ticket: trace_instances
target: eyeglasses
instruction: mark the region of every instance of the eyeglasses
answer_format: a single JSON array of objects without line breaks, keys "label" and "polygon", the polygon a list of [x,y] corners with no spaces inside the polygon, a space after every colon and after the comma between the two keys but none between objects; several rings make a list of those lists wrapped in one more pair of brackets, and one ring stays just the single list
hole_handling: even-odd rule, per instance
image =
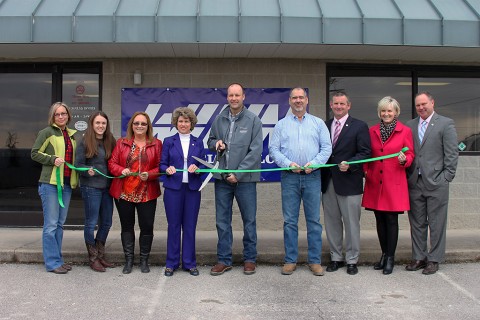
[{"label": "eyeglasses", "polygon": [[133,122],[133,125],[136,126],[148,126],[148,123],[144,122]]},{"label": "eyeglasses", "polygon": [[68,113],[64,113],[66,112],[62,113],[56,113],[53,115],[57,118],[60,117],[64,117],[68,116]]}]

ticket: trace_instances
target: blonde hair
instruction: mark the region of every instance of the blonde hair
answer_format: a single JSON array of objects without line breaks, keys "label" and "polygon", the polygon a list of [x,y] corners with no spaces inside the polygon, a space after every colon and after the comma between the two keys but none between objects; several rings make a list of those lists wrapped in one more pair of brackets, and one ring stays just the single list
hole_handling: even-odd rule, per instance
[{"label": "blonde hair", "polygon": [[397,119],[400,114],[400,105],[397,100],[396,100],[390,96],[387,96],[383,98],[378,102],[377,113],[379,118],[381,117],[380,114],[382,109],[388,106],[392,106],[394,109],[396,113],[396,115]]}]

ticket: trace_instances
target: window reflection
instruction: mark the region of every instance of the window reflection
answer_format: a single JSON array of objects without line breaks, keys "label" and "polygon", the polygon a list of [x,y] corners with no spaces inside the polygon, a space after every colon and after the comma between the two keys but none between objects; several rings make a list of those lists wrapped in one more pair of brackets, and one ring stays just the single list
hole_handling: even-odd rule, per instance
[{"label": "window reflection", "polygon": [[[366,122],[370,126],[377,124],[379,120],[377,112],[377,104],[384,96],[391,96],[397,100],[400,104],[401,112],[399,119],[404,123],[411,119],[411,85],[401,85],[405,83],[411,83],[411,78],[405,77],[332,77],[330,80],[330,92],[343,91],[348,94],[352,105],[349,114]],[[331,110],[328,117],[333,117]]]},{"label": "window reflection", "polygon": [[435,112],[444,116],[454,119],[459,142],[463,142],[466,146],[463,151],[480,151],[480,114],[479,110],[480,98],[480,79],[472,78],[419,78],[419,91],[428,91],[434,96],[435,102]]}]

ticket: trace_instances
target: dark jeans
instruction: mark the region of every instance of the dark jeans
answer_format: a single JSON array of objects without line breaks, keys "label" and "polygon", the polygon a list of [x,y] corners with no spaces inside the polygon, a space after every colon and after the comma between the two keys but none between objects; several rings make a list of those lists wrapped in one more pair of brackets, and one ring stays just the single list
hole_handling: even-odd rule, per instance
[{"label": "dark jeans", "polygon": [[140,228],[140,236],[146,236],[153,235],[154,222],[157,202],[157,199],[151,200],[146,202],[136,203],[131,202],[120,199],[115,199],[115,204],[118,211],[121,224],[121,232],[134,232],[135,220],[135,209],[137,210],[139,226]]},{"label": "dark jeans", "polygon": [[[81,189],[84,202],[85,216],[84,237],[86,242],[95,246],[95,240],[96,239],[105,243],[112,223],[113,207],[113,200],[109,193],[109,188],[101,189],[84,186]],[[94,235],[94,229],[98,223],[98,230],[95,238]]]}]

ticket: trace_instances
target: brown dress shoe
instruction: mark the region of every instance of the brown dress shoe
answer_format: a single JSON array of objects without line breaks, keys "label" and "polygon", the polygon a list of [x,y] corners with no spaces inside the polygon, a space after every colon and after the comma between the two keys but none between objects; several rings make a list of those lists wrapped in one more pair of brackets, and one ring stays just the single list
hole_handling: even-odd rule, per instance
[{"label": "brown dress shoe", "polygon": [[325,272],[321,265],[322,264],[309,264],[309,267],[312,272],[315,276],[323,276]]},{"label": "brown dress shoe", "polygon": [[245,262],[244,265],[244,274],[247,275],[251,275],[255,273],[256,271],[256,264],[252,262]]},{"label": "brown dress shoe", "polygon": [[71,271],[72,270],[72,266],[68,264],[63,264],[62,267],[63,268],[67,270],[67,271]]},{"label": "brown dress shoe", "polygon": [[56,274],[67,274],[68,270],[65,269],[61,266],[57,268],[50,271],[51,272],[55,273]]},{"label": "brown dress shoe", "polygon": [[427,264],[426,260],[413,260],[409,263],[411,264],[406,265],[405,269],[408,271],[416,271],[420,269],[424,268],[428,265]]},{"label": "brown dress shoe", "polygon": [[435,274],[438,270],[439,269],[439,265],[438,262],[433,262],[429,261],[427,264],[427,265],[422,272],[422,274],[427,275]]},{"label": "brown dress shoe", "polygon": [[232,269],[232,266],[228,266],[224,264],[220,263],[218,263],[213,267],[211,269],[210,274],[213,276],[215,276],[223,274],[223,273]]},{"label": "brown dress shoe", "polygon": [[286,263],[282,268],[281,274],[285,275],[289,275],[293,274],[293,273],[296,269],[296,264],[294,263]]}]

